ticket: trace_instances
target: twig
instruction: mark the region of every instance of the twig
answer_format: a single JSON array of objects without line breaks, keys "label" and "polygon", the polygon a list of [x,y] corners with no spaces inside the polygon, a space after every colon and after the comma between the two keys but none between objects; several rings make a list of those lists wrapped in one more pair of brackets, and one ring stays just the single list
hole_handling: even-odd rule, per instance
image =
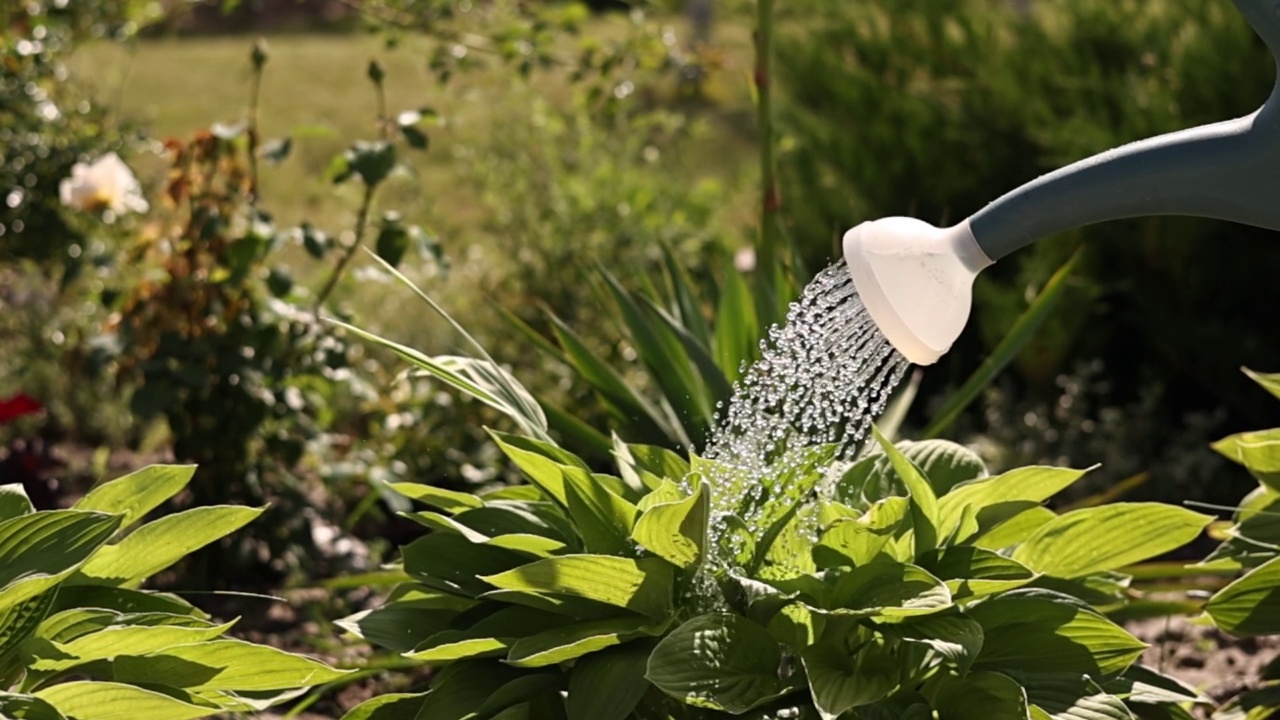
[{"label": "twig", "polygon": [[324,303],[332,292],[363,240],[372,203],[376,188],[366,183],[360,207],[357,216],[353,240],[345,249],[345,253],[341,258],[318,295],[315,304],[315,310],[318,314]]}]

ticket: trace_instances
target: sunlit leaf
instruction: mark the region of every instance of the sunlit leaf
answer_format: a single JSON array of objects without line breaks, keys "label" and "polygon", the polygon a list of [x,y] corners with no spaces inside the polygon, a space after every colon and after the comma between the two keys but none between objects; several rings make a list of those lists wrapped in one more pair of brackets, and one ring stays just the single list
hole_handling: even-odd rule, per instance
[{"label": "sunlit leaf", "polygon": [[638,560],[601,555],[567,555],[539,560],[503,573],[480,578],[497,588],[571,595],[631,610],[655,619],[664,619],[670,615],[673,602],[673,567],[657,557]]},{"label": "sunlit leaf", "polygon": [[740,714],[787,692],[789,688],[779,678],[778,670],[782,659],[777,643],[766,629],[740,616],[729,614],[708,614],[693,618],[666,636],[653,651],[648,663],[647,678],[664,692],[691,705]]}]

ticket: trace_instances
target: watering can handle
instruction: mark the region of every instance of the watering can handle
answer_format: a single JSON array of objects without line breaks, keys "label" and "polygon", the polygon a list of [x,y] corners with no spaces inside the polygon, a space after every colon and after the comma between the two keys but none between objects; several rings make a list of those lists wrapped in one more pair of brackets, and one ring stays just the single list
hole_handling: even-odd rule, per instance
[{"label": "watering can handle", "polygon": [[[1199,216],[1280,230],[1280,77],[1276,87],[1261,109],[1245,117],[1185,130],[1140,141],[1093,156],[1039,178],[1002,196],[968,219],[975,239],[985,254],[994,261],[1041,238],[1081,226],[1116,219],[1156,215]],[[1280,0],[1234,0],[1235,4],[1271,50],[1280,69]]]}]

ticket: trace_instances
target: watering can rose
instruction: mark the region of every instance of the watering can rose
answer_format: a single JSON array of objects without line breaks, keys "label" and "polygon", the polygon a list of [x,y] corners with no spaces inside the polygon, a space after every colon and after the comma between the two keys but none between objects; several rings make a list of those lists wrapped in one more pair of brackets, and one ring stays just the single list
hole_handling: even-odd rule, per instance
[{"label": "watering can rose", "polygon": [[76,163],[72,168],[71,176],[61,181],[59,189],[60,200],[65,206],[81,211],[110,213],[109,220],[126,212],[142,213],[148,211],[148,204],[142,195],[140,184],[128,166],[114,153],[108,153],[90,164]]}]

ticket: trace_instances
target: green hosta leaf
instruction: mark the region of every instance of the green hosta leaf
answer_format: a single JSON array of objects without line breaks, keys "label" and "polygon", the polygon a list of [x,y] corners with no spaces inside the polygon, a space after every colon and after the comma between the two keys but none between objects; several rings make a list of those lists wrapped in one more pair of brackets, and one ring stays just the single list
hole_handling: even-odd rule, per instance
[{"label": "green hosta leaf", "polygon": [[1242,368],[1245,374],[1260,385],[1274,396],[1280,399],[1280,373],[1260,373],[1247,368]]},{"label": "green hosta leaf", "polygon": [[[1271,720],[1280,710],[1280,683],[1270,682],[1257,689],[1244,692],[1231,699],[1212,715],[1212,720]],[[1187,712],[1186,718],[1193,717]],[[1180,717],[1176,720],[1184,720]]]},{"label": "green hosta leaf", "polygon": [[485,592],[491,588],[477,576],[499,573],[527,563],[529,558],[521,553],[489,545],[472,543],[460,535],[449,532],[437,532],[415,540],[402,549],[405,571],[418,580],[431,587],[453,593],[474,596]]},{"label": "green hosta leaf", "polygon": [[381,608],[360,612],[338,621],[337,625],[377,646],[399,653],[410,652],[433,635],[449,628],[452,621],[459,613],[455,610],[427,608],[417,606],[412,602],[392,602]]},{"label": "green hosta leaf", "polygon": [[560,507],[551,502],[522,500],[487,499],[485,507],[466,510],[457,514],[454,519],[459,523],[495,539],[504,535],[537,535],[568,545],[577,545],[576,533],[572,523]]},{"label": "green hosta leaf", "polygon": [[206,614],[178,596],[166,593],[100,586],[68,586],[64,585],[59,587],[59,591],[54,604],[54,611],[59,612],[72,608],[102,608],[123,613],[165,613],[205,618]]},{"label": "green hosta leaf", "polygon": [[1280,557],[1271,560],[1244,575],[1216,593],[1205,606],[1205,611],[1220,629],[1237,636],[1254,636],[1280,633]]},{"label": "green hosta leaf", "polygon": [[117,543],[101,548],[69,582],[76,584],[93,584],[135,587],[144,580],[197,550],[234,532],[258,517],[266,509],[235,506],[210,506],[195,508],[163,517],[139,528]]},{"label": "green hosta leaf", "polygon": [[65,716],[79,720],[191,720],[221,713],[221,708],[195,705],[160,693],[129,685],[110,682],[90,682],[84,681],[54,685],[37,692],[35,696],[49,703]]},{"label": "green hosta leaf", "polygon": [[612,618],[619,616],[619,610],[614,606],[570,595],[511,590],[492,590],[476,597],[481,600],[489,600],[543,610],[579,620]]},{"label": "green hosta leaf", "polygon": [[645,674],[652,646],[648,643],[632,642],[621,646],[592,653],[575,662],[569,676],[567,712],[568,720],[627,720],[650,686]]},{"label": "green hosta leaf", "polygon": [[941,687],[935,702],[939,720],[972,720],[978,718],[985,720],[1031,720],[1026,693],[1018,683],[1006,675],[995,672],[974,672],[962,678],[952,678]]},{"label": "green hosta leaf", "polygon": [[22,643],[35,632],[37,628],[45,618],[53,604],[58,589],[56,587],[0,611],[0,660],[4,659]]},{"label": "green hosta leaf", "polygon": [[951,595],[943,582],[917,566],[888,561],[883,561],[846,570],[827,572],[821,589],[820,609],[833,614],[884,620],[889,620],[933,613],[951,606]]},{"label": "green hosta leaf", "polygon": [[988,473],[985,464],[977,454],[965,446],[950,441],[934,439],[901,443],[900,448],[905,456],[913,462],[923,473],[936,493],[940,496],[945,494],[958,484],[986,477]]},{"label": "green hosta leaf", "polygon": [[672,632],[659,643],[649,658],[647,676],[651,682],[664,692],[691,705],[739,714],[788,692],[790,688],[779,679],[780,651],[777,643],[765,628],[740,616],[728,614],[709,614],[693,618]]},{"label": "green hosta leaf", "polygon": [[0,717],[11,718],[18,720],[67,720],[55,707],[43,699],[27,695],[23,695],[4,692],[0,692]]},{"label": "green hosta leaf", "polygon": [[22,483],[0,484],[0,522],[28,514],[33,513],[34,509]]},{"label": "green hosta leaf", "polygon": [[1268,430],[1240,433],[1223,439],[1213,444],[1213,449],[1230,459],[1244,466],[1261,482],[1274,489],[1280,490],[1280,428]]},{"label": "green hosta leaf", "polygon": [[1213,701],[1191,687],[1172,677],[1164,675],[1144,666],[1135,665],[1128,668],[1122,676],[1107,681],[1103,686],[1106,691],[1131,703],[1148,704],[1178,704],[1187,703],[1212,705]]},{"label": "green hosta leaf", "polygon": [[815,706],[823,720],[833,720],[852,708],[870,704],[885,698],[899,686],[903,675],[903,659],[890,649],[883,638],[873,636],[865,638],[844,637],[827,639],[803,649],[801,656]]},{"label": "green hosta leaf", "polygon": [[1005,520],[987,532],[981,532],[970,540],[975,546],[991,550],[1001,550],[1020,544],[1036,532],[1040,527],[1056,518],[1057,514],[1044,506],[1032,505]]},{"label": "green hosta leaf", "polygon": [[178,493],[188,485],[196,470],[195,465],[152,465],[114,480],[96,485],[75,504],[74,509],[110,513],[118,513],[125,516],[121,528],[127,528],[139,521],[149,512]]},{"label": "green hosta leaf", "polygon": [[448,628],[432,635],[406,655],[411,658],[433,664],[473,658],[503,656],[516,640],[542,629],[555,627],[566,623],[565,618],[540,610],[518,606],[510,606],[502,609],[477,622],[466,630]]},{"label": "green hosta leaf", "polygon": [[474,494],[447,490],[419,483],[405,482],[387,484],[389,488],[399,494],[411,499],[439,508],[445,512],[452,514],[456,514],[468,509],[484,507],[484,502]]},{"label": "green hosta leaf", "polygon": [[669,625],[665,621],[657,624],[647,623],[645,619],[634,616],[628,617],[608,618],[570,625],[545,631],[522,639],[513,644],[506,661],[511,666],[532,668],[557,664],[624,643],[638,637],[660,635]]},{"label": "green hosta leaf", "polygon": [[925,645],[954,665],[963,674],[967,673],[971,665],[980,653],[985,638],[981,625],[972,619],[957,615],[932,615],[914,619],[902,624],[884,626],[886,634],[891,634],[908,641]]},{"label": "green hosta leaf", "polygon": [[483,533],[475,531],[468,527],[443,514],[425,511],[423,512],[412,512],[400,513],[403,517],[418,523],[438,533],[449,533],[460,536],[468,542],[478,545],[488,542],[491,538]]},{"label": "green hosta leaf", "polygon": [[631,536],[636,543],[680,568],[688,568],[697,563],[705,547],[710,508],[710,490],[708,484],[704,481],[699,483],[694,494],[678,502],[656,505],[645,511],[636,524]]},{"label": "green hosta leaf", "polygon": [[125,655],[140,655],[167,650],[178,645],[198,643],[218,638],[233,626],[234,622],[221,625],[212,625],[201,622],[202,627],[167,626],[112,626],[77,637],[64,643],[50,642],[33,644],[30,668],[41,672],[66,670],[88,662],[113,659]]},{"label": "green hosta leaf", "polygon": [[1114,503],[1108,505],[1072,511],[1058,517],[1042,526],[1013,552],[1013,558],[1037,572],[1060,578],[1073,578],[1126,566],[1179,548],[1197,537],[1214,518],[1182,508],[1155,503]]},{"label": "green hosta leaf", "polygon": [[944,581],[956,600],[969,599],[995,594],[1027,585],[1039,576],[1018,561],[979,547],[963,546],[939,549],[920,558],[920,566],[935,576]]},{"label": "green hosta leaf", "polygon": [[674,481],[678,481],[690,474],[691,470],[689,462],[679,455],[663,446],[629,444],[628,447],[638,469],[646,471],[660,478]]},{"label": "green hosta leaf", "polygon": [[1054,720],[1134,720],[1132,715],[1122,700],[1105,692],[1093,679],[1083,673],[1017,673],[1010,671],[1010,675],[1024,687],[1029,702]]},{"label": "green hosta leaf", "polygon": [[108,627],[119,621],[123,614],[115,611],[97,608],[73,608],[47,616],[40,624],[35,633],[37,637],[53,642],[68,642],[82,635]]},{"label": "green hosta leaf", "polygon": [[444,668],[435,676],[417,717],[421,720],[462,720],[476,716],[481,707],[505,685],[527,674],[522,671],[489,661],[479,660],[455,663]]},{"label": "green hosta leaf", "polygon": [[968,615],[983,626],[984,644],[976,665],[986,669],[1025,672],[1085,672],[1095,677],[1115,675],[1123,671],[1142,653],[1146,645],[1106,618],[1073,599],[1046,591],[1019,590],[975,604],[967,610]]},{"label": "green hosta leaf", "polygon": [[[1016,469],[998,476],[963,483],[957,486],[939,500],[940,525],[942,537],[949,536],[960,522],[966,507],[975,508],[980,534],[988,532],[1015,515],[1043,502],[1080,479],[1087,471],[1060,468],[1031,466]],[[960,537],[955,542],[962,542],[968,538]]]},{"label": "green hosta leaf", "polygon": [[910,510],[910,502],[907,498],[891,497],[876,502],[862,515],[856,519],[834,523],[825,533],[813,550],[813,556],[816,566],[824,568],[864,565],[872,561],[894,537]]},{"label": "green hosta leaf", "polygon": [[231,639],[213,641],[170,648],[162,652],[139,656],[118,657],[115,662],[115,679],[126,682],[146,683],[162,677],[167,685],[190,690],[228,690],[244,692],[293,689],[327,683],[347,675],[350,671],[335,669],[315,660],[269,647]]},{"label": "green hosta leaf", "polygon": [[558,463],[539,453],[517,447],[506,442],[496,434],[490,433],[496,444],[530,481],[562,506],[567,507],[564,476]]},{"label": "green hosta leaf", "polygon": [[895,447],[879,433],[878,429],[872,428],[877,442],[881,445],[910,496],[913,535],[914,539],[914,553],[918,555],[936,548],[940,536],[939,531],[940,513],[938,499],[932,487],[918,468]]},{"label": "green hosta leaf", "polygon": [[642,513],[657,505],[675,503],[685,500],[686,496],[674,482],[664,479],[652,490],[641,498],[636,506]]},{"label": "green hosta leaf", "polygon": [[541,673],[522,676],[510,681],[488,696],[476,711],[476,718],[492,718],[497,714],[539,696],[553,695],[557,697],[562,686],[560,673]]},{"label": "green hosta leaf", "polygon": [[537,558],[547,557],[568,553],[568,546],[556,540],[538,535],[516,534],[510,534],[492,538],[481,544],[493,547],[507,549]]},{"label": "green hosta leaf", "polygon": [[0,611],[34,597],[52,588],[82,566],[118,529],[122,520],[121,516],[74,510],[58,510],[23,515],[0,523]]},{"label": "green hosta leaf", "polygon": [[376,696],[356,706],[342,716],[341,720],[417,720],[419,713],[425,701],[426,693],[389,693]]},{"label": "green hosta leaf", "polygon": [[631,503],[607,489],[587,472],[576,468],[561,466],[568,509],[587,551],[607,555],[631,555],[635,551],[629,538],[639,510]]},{"label": "green hosta leaf", "polygon": [[480,578],[486,582],[500,589],[566,594],[629,609],[655,619],[666,619],[672,611],[674,580],[672,566],[660,559],[648,558],[639,560],[597,555],[569,555],[539,560],[506,572]]}]

